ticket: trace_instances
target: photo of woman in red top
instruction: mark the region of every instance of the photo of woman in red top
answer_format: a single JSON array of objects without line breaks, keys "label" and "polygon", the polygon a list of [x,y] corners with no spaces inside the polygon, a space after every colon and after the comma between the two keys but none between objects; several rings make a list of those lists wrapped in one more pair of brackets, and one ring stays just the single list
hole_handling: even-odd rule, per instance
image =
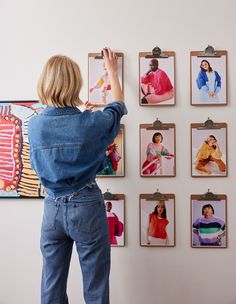
[{"label": "photo of woman in red top", "polygon": [[[124,235],[123,237],[124,229],[124,225],[122,221],[118,216],[117,214],[112,211],[114,200],[113,203],[110,201],[106,201],[105,204],[107,220],[109,232],[110,240],[110,245],[113,246],[121,245],[122,247],[124,244]],[[119,211],[118,208],[117,211]]]},{"label": "photo of woman in red top", "polygon": [[157,191],[157,192],[150,194],[146,193],[140,194],[140,246],[151,247],[175,247],[175,194],[169,193],[162,194]]},{"label": "photo of woman in red top", "polygon": [[149,219],[147,231],[147,244],[150,245],[168,245],[168,236],[166,228],[169,223],[168,219],[167,219],[165,203],[164,201],[159,201],[159,203],[155,206],[154,211],[150,214],[149,215]]}]

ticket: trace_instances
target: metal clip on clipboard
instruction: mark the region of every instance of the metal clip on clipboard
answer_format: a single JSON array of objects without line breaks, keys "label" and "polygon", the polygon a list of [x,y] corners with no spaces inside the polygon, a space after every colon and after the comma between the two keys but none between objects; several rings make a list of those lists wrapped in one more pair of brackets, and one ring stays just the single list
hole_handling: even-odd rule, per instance
[{"label": "metal clip on clipboard", "polygon": [[202,129],[221,129],[220,124],[214,123],[208,116],[208,119],[204,122],[203,126],[198,127],[197,129],[201,130]]},{"label": "metal clip on clipboard", "polygon": [[167,197],[163,194],[158,191],[160,189],[157,189],[157,192],[156,192],[151,195],[151,199],[153,200],[160,201],[166,201],[167,199]]},{"label": "metal clip on clipboard", "polygon": [[102,50],[99,55],[98,55],[93,58],[98,59],[104,59],[104,57],[103,50]]},{"label": "metal clip on clipboard", "polygon": [[115,195],[108,191],[110,190],[108,188],[107,191],[103,194],[104,200],[115,200],[116,199]]},{"label": "metal clip on clipboard", "polygon": [[149,59],[154,58],[167,58],[170,56],[166,55],[168,54],[162,53],[161,49],[157,46],[153,48],[152,53],[153,54],[147,55],[146,54],[145,58],[151,58]]},{"label": "metal clip on clipboard", "polygon": [[158,118],[153,122],[152,126],[145,128],[148,130],[169,130],[169,127],[165,124],[163,124]]},{"label": "metal clip on clipboard", "polygon": [[210,192],[210,189],[208,189],[208,191],[197,199],[200,201],[215,201],[220,200],[217,195],[213,194],[215,193]]},{"label": "metal clip on clipboard", "polygon": [[215,51],[215,50],[212,46],[208,45],[203,52],[202,52],[196,57],[221,57],[218,53],[217,55],[217,51]]}]

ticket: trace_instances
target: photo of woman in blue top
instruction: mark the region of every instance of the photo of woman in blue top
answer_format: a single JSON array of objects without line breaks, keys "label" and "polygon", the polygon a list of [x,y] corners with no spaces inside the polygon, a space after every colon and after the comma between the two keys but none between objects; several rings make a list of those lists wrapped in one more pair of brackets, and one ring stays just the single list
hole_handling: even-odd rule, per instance
[{"label": "photo of woman in blue top", "polygon": [[200,71],[196,80],[198,89],[200,90],[200,96],[201,102],[208,102],[210,103],[215,102],[219,102],[218,93],[220,92],[221,88],[221,78],[218,72],[213,70],[209,62],[205,59],[204,58],[201,62],[200,67]]}]

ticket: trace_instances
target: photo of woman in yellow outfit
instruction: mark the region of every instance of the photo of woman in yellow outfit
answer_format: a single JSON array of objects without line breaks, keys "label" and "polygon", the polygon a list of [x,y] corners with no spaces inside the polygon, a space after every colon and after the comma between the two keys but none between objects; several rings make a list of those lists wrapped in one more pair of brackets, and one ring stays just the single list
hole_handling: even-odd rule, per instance
[{"label": "photo of woman in yellow outfit", "polygon": [[192,177],[218,177],[227,176],[227,168],[228,170],[227,161],[227,123],[219,123],[216,128],[206,128],[202,126],[202,124],[191,124],[192,138]]},{"label": "photo of woman in yellow outfit", "polygon": [[212,174],[212,172],[208,165],[210,161],[211,162],[215,162],[217,164],[219,172],[224,172],[226,171],[226,167],[225,163],[221,160],[222,154],[222,153],[216,139],[214,135],[210,135],[203,143],[197,153],[196,158],[196,164],[195,169],[201,174]]}]

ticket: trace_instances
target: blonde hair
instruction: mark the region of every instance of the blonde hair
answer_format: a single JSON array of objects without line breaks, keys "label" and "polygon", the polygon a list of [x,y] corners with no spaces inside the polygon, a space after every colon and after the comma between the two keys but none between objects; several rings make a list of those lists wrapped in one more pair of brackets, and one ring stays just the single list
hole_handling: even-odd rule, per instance
[{"label": "blonde hair", "polygon": [[79,106],[83,104],[79,97],[79,95],[82,85],[82,78],[79,66],[73,60],[68,57],[60,55],[55,55],[48,60],[44,67],[41,75],[39,80],[37,89],[38,93],[41,103],[49,106],[62,107],[74,107]]}]

